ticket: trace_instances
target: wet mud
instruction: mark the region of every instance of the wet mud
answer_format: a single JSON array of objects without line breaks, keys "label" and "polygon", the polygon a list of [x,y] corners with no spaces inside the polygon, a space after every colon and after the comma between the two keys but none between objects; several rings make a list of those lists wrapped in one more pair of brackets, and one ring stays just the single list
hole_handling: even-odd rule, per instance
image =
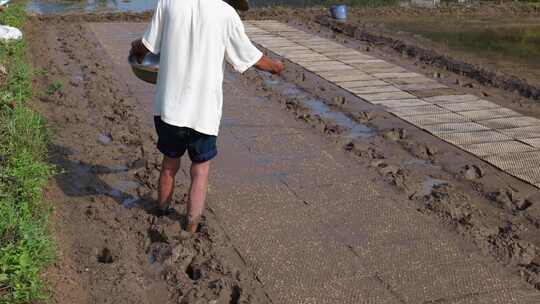
[{"label": "wet mud", "polygon": [[[151,214],[159,170],[159,156],[154,148],[155,136],[150,128],[140,128],[139,106],[115,77],[103,51],[84,25],[72,17],[39,17],[32,20],[29,39],[35,65],[46,71],[36,81],[36,92],[44,92],[46,87],[59,78],[66,86],[52,95],[40,93],[34,105],[47,117],[49,127],[55,135],[51,149],[51,159],[62,171],[48,189],[47,198],[55,204],[54,225],[61,256],[48,275],[53,291],[53,303],[153,303],[157,300],[164,303],[268,303],[264,289],[235,252],[210,210],[197,235],[181,233],[180,225],[185,207],[186,185],[179,184],[173,202],[176,213],[162,219]],[[376,172],[399,196],[404,204],[416,206],[417,211],[437,218],[452,230],[475,243],[486,256],[491,256],[512,269],[540,290],[540,190],[499,171],[476,158],[411,126],[376,106],[366,103],[349,93],[290,62],[286,62],[287,71],[281,78],[252,70],[237,79],[251,85],[260,98],[278,103],[293,116],[318,130],[341,150]],[[127,16],[98,17],[85,20],[120,21]],[[321,29],[312,19],[300,25],[309,30]],[[504,105],[505,96],[481,87]],[[535,116],[540,110],[530,105]]]},{"label": "wet mud", "polygon": [[[155,136],[152,129],[146,126],[137,113],[144,113],[135,99],[116,77],[107,58],[91,33],[83,23],[65,22],[61,18],[56,20],[33,19],[27,29],[31,57],[39,73],[34,83],[36,96],[33,106],[45,116],[53,137],[50,147],[50,161],[57,166],[59,172],[46,190],[46,199],[54,205],[52,226],[59,254],[58,260],[46,275],[52,292],[51,303],[267,303],[267,297],[256,277],[245,265],[232,246],[211,211],[207,212],[197,234],[190,234],[182,230],[186,201],[186,178],[180,178],[172,204],[173,212],[160,218],[153,214],[160,163],[160,156],[155,148]],[[52,93],[45,90],[52,82],[62,82],[61,88]]]},{"label": "wet mud", "polygon": [[454,231],[472,242],[487,256],[492,256],[503,264],[511,267],[535,287],[540,288],[540,273],[537,264],[540,253],[540,242],[538,238],[540,213],[540,190],[501,172],[478,159],[411,126],[376,106],[366,103],[338,87],[292,63],[286,62],[287,72],[281,77],[253,71],[247,72],[246,77],[262,86],[259,90],[261,95],[281,103],[292,115],[317,129],[335,143],[336,148],[344,150],[359,161],[379,173],[380,178],[397,191],[405,204],[412,205],[421,213],[434,216]]},{"label": "wet mud", "polygon": [[46,14],[30,13],[32,19],[41,21],[42,22],[50,22],[54,23],[61,22],[146,22],[150,20],[153,14],[153,11],[147,11],[145,12],[93,12],[83,13],[79,12],[61,13]]}]

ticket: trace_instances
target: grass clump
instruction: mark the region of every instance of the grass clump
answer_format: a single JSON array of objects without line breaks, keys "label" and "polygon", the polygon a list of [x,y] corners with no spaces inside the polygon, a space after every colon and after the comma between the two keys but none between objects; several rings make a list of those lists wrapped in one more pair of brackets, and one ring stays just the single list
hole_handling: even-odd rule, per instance
[{"label": "grass clump", "polygon": [[56,93],[57,92],[61,92],[63,89],[63,84],[61,81],[57,80],[55,80],[47,87],[46,92],[48,95],[52,95]]},{"label": "grass clump", "polygon": [[[0,45],[0,64],[5,72],[0,82],[0,303],[32,303],[45,297],[41,272],[51,261],[53,257],[52,243],[48,233],[47,222],[49,207],[42,202],[42,191],[52,171],[46,161],[47,135],[42,117],[24,104],[32,96],[31,73],[25,52],[26,48],[24,40],[8,42],[2,41]],[[0,23],[22,28],[26,19],[23,4],[14,4],[0,12]]]}]

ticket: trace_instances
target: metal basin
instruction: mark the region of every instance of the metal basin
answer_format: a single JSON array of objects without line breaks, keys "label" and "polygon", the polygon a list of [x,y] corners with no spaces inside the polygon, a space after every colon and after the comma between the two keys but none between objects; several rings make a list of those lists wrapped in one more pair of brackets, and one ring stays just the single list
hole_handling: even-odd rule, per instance
[{"label": "metal basin", "polygon": [[134,56],[129,56],[128,61],[131,66],[132,70],[136,77],[146,82],[153,84],[157,82],[158,73],[159,69],[159,64],[160,58],[159,56],[151,53],[146,54],[141,63],[138,63]]}]

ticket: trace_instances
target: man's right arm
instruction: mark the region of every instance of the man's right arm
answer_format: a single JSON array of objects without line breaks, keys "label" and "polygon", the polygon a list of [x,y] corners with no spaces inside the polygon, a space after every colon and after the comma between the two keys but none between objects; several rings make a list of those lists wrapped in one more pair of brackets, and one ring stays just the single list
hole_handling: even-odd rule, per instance
[{"label": "man's right arm", "polygon": [[273,74],[279,74],[284,70],[284,66],[282,62],[278,60],[272,59],[269,57],[265,55],[263,55],[261,59],[255,64],[255,68],[272,73]]},{"label": "man's right arm", "polygon": [[242,73],[253,66],[257,69],[267,71],[274,74],[278,74],[282,72],[284,68],[283,62],[272,59],[265,55],[254,46],[246,34],[243,24],[238,14],[234,11],[232,14],[232,18],[228,25],[228,38],[225,49],[226,59],[238,72]]}]

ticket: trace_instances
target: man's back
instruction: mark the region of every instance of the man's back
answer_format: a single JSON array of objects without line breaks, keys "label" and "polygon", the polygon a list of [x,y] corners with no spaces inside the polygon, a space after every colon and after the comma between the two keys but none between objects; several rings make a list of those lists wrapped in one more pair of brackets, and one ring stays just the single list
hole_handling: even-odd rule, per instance
[{"label": "man's back", "polygon": [[158,192],[157,215],[167,214],[170,201],[174,191],[175,177],[180,167],[180,159],[187,151],[192,162],[190,170],[191,182],[187,211],[187,231],[196,232],[201,215],[204,209],[208,179],[210,161],[217,155],[216,141],[221,117],[222,105],[223,60],[225,56],[237,71],[243,72],[252,66],[278,75],[284,68],[281,62],[265,56],[253,46],[246,35],[241,20],[232,7],[220,0],[160,0],[150,26],[142,39],[133,42],[131,54],[140,62],[149,51],[155,54],[161,53],[160,67],[156,97],[155,124],[158,137],[157,148],[164,155],[160,174]]},{"label": "man's back", "polygon": [[205,134],[217,135],[221,116],[222,100],[223,65],[224,56],[227,56],[229,62],[238,70],[242,72],[257,62],[263,54],[250,43],[245,33],[241,20],[233,8],[221,0],[160,0],[153,20],[143,39],[145,45],[152,53],[160,53],[160,70],[158,80],[155,112],[166,122],[172,125],[191,128]]}]

